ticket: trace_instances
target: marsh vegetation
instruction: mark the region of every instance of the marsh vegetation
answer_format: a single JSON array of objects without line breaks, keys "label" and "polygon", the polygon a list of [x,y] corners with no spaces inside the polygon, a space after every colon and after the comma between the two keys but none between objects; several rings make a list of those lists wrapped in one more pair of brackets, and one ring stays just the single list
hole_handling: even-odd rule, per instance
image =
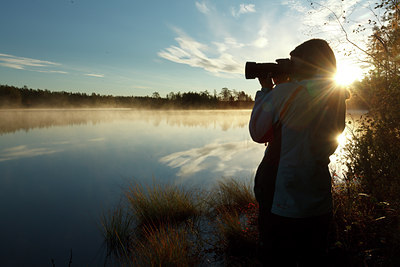
[{"label": "marsh vegetation", "polygon": [[[225,266],[261,266],[257,256],[258,240],[258,204],[255,199],[250,181],[231,179],[220,181],[212,190],[206,191],[190,188],[184,188],[167,185],[154,185],[144,186],[135,183],[124,193],[126,202],[102,218],[102,230],[107,248],[108,261],[116,265],[129,266],[147,265],[156,266],[206,266],[210,265]],[[328,255],[331,266],[396,266],[399,262],[399,247],[400,243],[398,213],[393,204],[381,201],[363,191],[361,182],[337,177],[333,180],[333,193],[335,206],[328,243],[329,247]]]}]

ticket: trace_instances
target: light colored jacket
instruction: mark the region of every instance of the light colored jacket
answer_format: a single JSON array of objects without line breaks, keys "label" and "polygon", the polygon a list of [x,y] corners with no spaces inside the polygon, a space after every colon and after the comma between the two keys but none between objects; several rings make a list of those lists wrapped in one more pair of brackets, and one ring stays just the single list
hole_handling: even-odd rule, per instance
[{"label": "light colored jacket", "polygon": [[331,177],[328,169],[329,157],[335,150],[337,146],[337,136],[344,130],[346,109],[345,104],[346,92],[336,87],[331,80],[316,79],[293,82],[277,85],[273,90],[263,89],[257,92],[249,126],[250,134],[253,140],[260,143],[272,141],[273,137],[273,127],[279,123],[282,128],[280,159],[276,180],[274,196],[271,212],[284,217],[301,218],[323,215],[331,211],[332,207],[331,182]]}]

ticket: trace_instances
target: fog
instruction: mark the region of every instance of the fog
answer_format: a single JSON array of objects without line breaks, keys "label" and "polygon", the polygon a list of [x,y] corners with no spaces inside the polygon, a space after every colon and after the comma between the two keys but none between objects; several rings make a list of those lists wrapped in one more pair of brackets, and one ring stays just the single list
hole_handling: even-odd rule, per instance
[{"label": "fog", "polygon": [[142,121],[153,124],[155,126],[164,123],[170,126],[198,127],[209,128],[221,127],[225,131],[231,128],[240,128],[247,127],[251,110],[159,110],[123,109],[18,109],[10,110],[0,110],[0,134],[13,133],[17,131],[28,131],[37,128],[47,128],[57,126],[76,125],[95,124],[107,122],[111,122],[115,120],[136,121]]}]

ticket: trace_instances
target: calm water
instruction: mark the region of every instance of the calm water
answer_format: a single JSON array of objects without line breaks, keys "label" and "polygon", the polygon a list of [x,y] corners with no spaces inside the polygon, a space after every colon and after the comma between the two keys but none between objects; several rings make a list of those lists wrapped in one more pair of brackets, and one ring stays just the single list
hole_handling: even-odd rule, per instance
[{"label": "calm water", "polygon": [[55,260],[56,266],[68,266],[71,248],[73,266],[96,266],[103,262],[104,249],[98,225],[100,214],[120,201],[122,188],[134,179],[140,182],[158,181],[201,186],[210,186],[223,177],[236,177],[251,179],[265,147],[254,143],[250,140],[247,128],[250,111],[179,111],[157,112],[122,110],[51,110],[29,111],[0,111],[0,172],[1,230],[0,266],[51,266],[51,259]]},{"label": "calm water", "polygon": [[98,266],[104,262],[104,248],[99,223],[101,213],[115,206],[121,198],[123,189],[133,180],[146,183],[162,182],[209,187],[222,178],[237,177],[243,179],[252,179],[266,146],[252,142],[248,133],[249,110],[231,111],[155,111],[109,110],[33,110],[27,111],[0,111],[0,172],[1,230],[0,266],[51,266],[51,258],[57,266],[67,266],[72,248],[72,266]]}]

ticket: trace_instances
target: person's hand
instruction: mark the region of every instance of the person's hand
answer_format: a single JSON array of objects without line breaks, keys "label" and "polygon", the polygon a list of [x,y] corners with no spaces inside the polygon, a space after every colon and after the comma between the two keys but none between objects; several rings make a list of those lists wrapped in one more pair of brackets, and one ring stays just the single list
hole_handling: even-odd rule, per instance
[{"label": "person's hand", "polygon": [[266,88],[271,89],[273,88],[273,84],[271,74],[267,74],[269,75],[262,77],[258,77],[259,82],[262,88]]},{"label": "person's hand", "polygon": [[290,81],[289,80],[289,75],[287,74],[278,74],[273,77],[273,81],[275,85],[276,85]]}]

